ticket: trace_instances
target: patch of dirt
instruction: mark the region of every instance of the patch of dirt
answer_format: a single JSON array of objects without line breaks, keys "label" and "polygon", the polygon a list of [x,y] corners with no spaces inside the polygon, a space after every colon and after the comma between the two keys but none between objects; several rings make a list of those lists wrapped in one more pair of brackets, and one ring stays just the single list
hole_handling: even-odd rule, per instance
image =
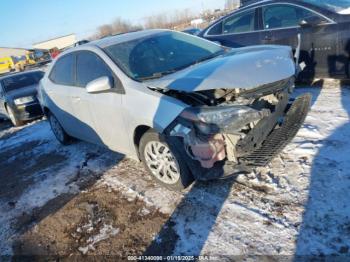
[{"label": "patch of dirt", "polygon": [[[169,216],[160,212],[155,208],[146,204],[141,199],[137,198],[131,200],[117,192],[105,186],[101,187],[96,187],[75,197],[55,213],[47,216],[42,221],[20,236],[13,246],[14,255],[37,256],[49,256],[70,257],[78,255],[111,255],[115,258],[124,259],[129,255],[142,255],[145,251],[154,241],[155,237],[169,218]],[[177,234],[174,231],[173,234],[168,234],[166,242],[171,243],[176,243]],[[157,250],[157,246],[153,246],[153,251]],[[41,209],[47,209],[46,205]]]},{"label": "patch of dirt", "polygon": [[43,170],[56,164],[64,162],[67,158],[65,156],[54,152],[47,154],[39,155],[35,160],[35,165],[31,164],[33,157],[33,149],[41,145],[46,142],[40,141],[31,141],[26,143],[1,152],[0,155],[0,184],[2,185],[0,188],[0,198],[5,199],[12,199],[16,196],[20,196],[23,191],[33,183],[33,175],[38,171]]},{"label": "patch of dirt", "polygon": [[75,197],[75,195],[67,193],[66,194],[62,194],[55,198],[49,201],[43,206],[39,208],[34,208],[30,213],[24,212],[20,215],[12,225],[11,224],[12,228],[19,232],[24,232],[30,229],[34,224],[38,223],[46,217],[56,212],[73,198]]}]

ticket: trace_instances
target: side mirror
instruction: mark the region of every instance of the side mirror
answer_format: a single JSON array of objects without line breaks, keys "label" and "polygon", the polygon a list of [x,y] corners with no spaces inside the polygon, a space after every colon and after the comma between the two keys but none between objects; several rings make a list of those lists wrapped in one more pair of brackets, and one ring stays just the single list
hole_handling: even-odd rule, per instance
[{"label": "side mirror", "polygon": [[112,89],[113,83],[112,84],[113,80],[106,76],[105,76],[98,78],[88,83],[86,87],[87,92],[93,94],[100,93]]},{"label": "side mirror", "polygon": [[322,21],[319,17],[313,16],[314,17],[309,17],[302,19],[299,23],[299,24],[302,28],[306,28],[316,26],[321,24],[322,22]]}]

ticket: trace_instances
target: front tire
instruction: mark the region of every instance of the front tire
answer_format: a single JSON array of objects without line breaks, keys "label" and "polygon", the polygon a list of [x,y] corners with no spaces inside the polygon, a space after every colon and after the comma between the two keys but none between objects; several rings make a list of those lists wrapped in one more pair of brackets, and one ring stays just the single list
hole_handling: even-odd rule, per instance
[{"label": "front tire", "polygon": [[171,140],[166,141],[165,137],[153,131],[147,131],[141,139],[139,149],[140,157],[145,166],[148,171],[157,182],[167,188],[174,191],[180,191],[188,187],[194,180],[184,159],[185,155],[184,156]]},{"label": "front tire", "polygon": [[48,119],[51,127],[51,129],[54,134],[56,138],[61,144],[66,145],[70,144],[71,140],[70,136],[66,133],[61,125],[57,119],[53,114],[49,113],[48,115]]},{"label": "front tire", "polygon": [[24,124],[23,121],[18,118],[15,114],[12,108],[10,106],[6,108],[7,110],[8,115],[10,119],[10,120],[15,127],[18,127],[23,125]]}]

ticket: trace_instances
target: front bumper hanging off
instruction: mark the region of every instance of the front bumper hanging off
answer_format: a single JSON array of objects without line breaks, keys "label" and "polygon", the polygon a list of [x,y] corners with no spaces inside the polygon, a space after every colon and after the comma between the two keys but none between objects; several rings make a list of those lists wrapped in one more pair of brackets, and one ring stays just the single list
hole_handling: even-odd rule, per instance
[{"label": "front bumper hanging off", "polygon": [[304,94],[296,99],[290,106],[285,116],[282,124],[277,126],[267,137],[262,144],[262,146],[256,150],[238,159],[238,163],[223,162],[223,161],[215,163],[214,167],[210,169],[206,169],[195,165],[193,161],[189,161],[189,165],[196,175],[196,179],[201,180],[207,180],[227,178],[239,173],[246,172],[252,172],[255,168],[267,166],[285,147],[289,143],[292,141],[303,124],[310,108],[312,98],[311,94]]},{"label": "front bumper hanging off", "polygon": [[304,122],[309,110],[312,98],[311,94],[304,94],[296,99],[289,109],[281,126],[273,131],[267,138],[259,149],[244,157],[239,160],[244,166],[252,168],[265,166],[275,158],[296,135]]}]

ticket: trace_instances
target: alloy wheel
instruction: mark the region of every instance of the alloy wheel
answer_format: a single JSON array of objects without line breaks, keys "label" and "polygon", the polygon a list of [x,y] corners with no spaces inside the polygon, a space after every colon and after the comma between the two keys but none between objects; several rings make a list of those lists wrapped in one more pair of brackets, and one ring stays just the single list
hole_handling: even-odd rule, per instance
[{"label": "alloy wheel", "polygon": [[161,181],[166,184],[175,184],[180,178],[180,169],[176,159],[170,150],[168,146],[163,143],[155,141],[150,141],[146,146],[144,150],[144,157],[145,155],[146,164],[151,171],[154,176]]},{"label": "alloy wheel", "polygon": [[60,142],[64,141],[64,131],[61,126],[57,119],[53,116],[51,114],[50,119],[50,124],[53,132],[57,138]]}]

